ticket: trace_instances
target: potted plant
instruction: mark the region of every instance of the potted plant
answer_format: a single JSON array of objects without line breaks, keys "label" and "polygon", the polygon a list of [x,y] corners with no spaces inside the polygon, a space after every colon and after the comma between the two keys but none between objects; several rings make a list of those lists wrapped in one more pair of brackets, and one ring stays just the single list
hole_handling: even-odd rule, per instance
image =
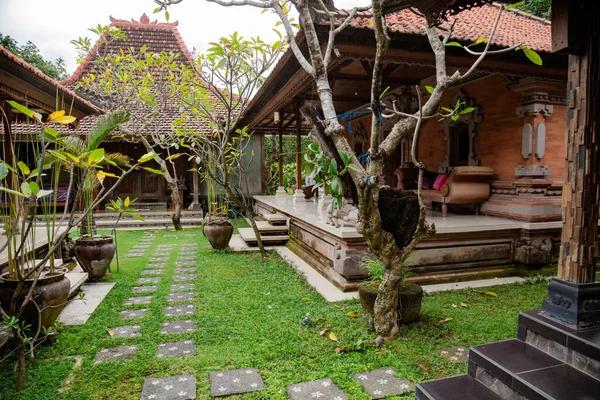
[{"label": "potted plant", "polygon": [[119,271],[119,265],[118,248],[116,227],[123,216],[129,216],[143,222],[144,218],[139,214],[137,209],[131,207],[137,200],[137,198],[133,199],[126,197],[125,200],[118,198],[115,200],[110,200],[111,204],[107,209],[118,213],[118,216],[112,228],[112,234],[116,247],[116,251],[117,271]]},{"label": "potted plant", "polygon": [[[374,314],[374,307],[378,292],[384,272],[384,267],[382,262],[366,255],[361,262],[361,266],[369,271],[370,275],[369,279],[358,286],[359,298],[364,313],[372,321]],[[416,321],[420,318],[423,290],[421,286],[412,282],[406,282],[406,272],[398,290],[398,324],[409,324]]]},{"label": "potted plant", "polygon": [[221,196],[217,196],[216,191],[215,182],[206,178],[207,188],[208,211],[203,220],[203,233],[213,248],[218,250],[225,249],[228,245],[233,233],[234,228],[228,215],[227,206],[225,205]]}]

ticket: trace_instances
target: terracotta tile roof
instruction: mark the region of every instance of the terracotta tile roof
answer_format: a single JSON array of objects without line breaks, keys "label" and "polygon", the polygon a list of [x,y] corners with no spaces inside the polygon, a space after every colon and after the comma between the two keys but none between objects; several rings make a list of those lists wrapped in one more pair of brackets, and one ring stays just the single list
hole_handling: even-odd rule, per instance
[{"label": "terracotta tile roof", "polygon": [[103,111],[91,102],[81,97],[71,89],[59,82],[51,78],[21,58],[15,55],[0,45],[0,57],[5,58],[27,71],[29,73],[41,79],[59,91],[59,95],[66,95],[72,98],[77,102],[79,102],[95,113],[100,113]]},{"label": "terracotta tile roof", "polygon": [[[542,52],[551,52],[552,46],[550,21],[515,9],[510,9],[503,13],[495,36],[491,44],[503,47],[507,47],[522,42],[531,49]],[[456,20],[452,39],[456,41],[473,42],[480,38],[488,37],[490,33],[498,13],[500,6],[497,2],[464,10],[455,15],[447,15],[448,25]],[[407,9],[388,14],[386,17],[390,31],[405,34],[426,35],[424,19]],[[372,14],[368,12],[358,12],[354,20],[350,23],[350,27],[364,29],[372,29]],[[339,10],[340,21],[349,13],[344,10]],[[324,20],[322,24],[329,24]],[[324,14],[323,10],[318,12]]]}]

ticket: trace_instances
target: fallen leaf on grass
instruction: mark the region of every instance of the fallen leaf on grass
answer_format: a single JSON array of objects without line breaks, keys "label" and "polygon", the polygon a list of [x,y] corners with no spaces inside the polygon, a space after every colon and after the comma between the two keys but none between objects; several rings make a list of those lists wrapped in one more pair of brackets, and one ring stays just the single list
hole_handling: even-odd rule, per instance
[{"label": "fallen leaf on grass", "polygon": [[112,337],[114,336],[114,332],[109,328],[107,327],[105,328],[108,334]]},{"label": "fallen leaf on grass", "polygon": [[337,342],[339,342],[337,336],[332,332],[330,332],[329,335],[330,340]]},{"label": "fallen leaf on grass", "polygon": [[357,317],[358,315],[358,313],[354,311],[350,311],[352,312],[348,312],[347,315],[347,316],[352,317]]},{"label": "fallen leaf on grass", "polygon": [[322,336],[329,331],[331,330],[327,328],[320,331],[320,336]]},{"label": "fallen leaf on grass", "polygon": [[466,308],[467,306],[467,304],[463,302],[460,303],[461,306]]},{"label": "fallen leaf on grass", "polygon": [[452,317],[448,317],[444,319],[440,322],[443,324],[448,322],[454,319]]},{"label": "fallen leaf on grass", "polygon": [[487,291],[483,292],[479,292],[482,294],[486,296],[497,297],[497,294],[494,292],[490,291]]},{"label": "fallen leaf on grass", "polygon": [[306,297],[305,297],[300,300],[306,301],[310,301],[313,299]]},{"label": "fallen leaf on grass", "polygon": [[340,353],[341,352],[341,348],[340,347],[336,347],[334,351],[336,352],[334,353]]}]

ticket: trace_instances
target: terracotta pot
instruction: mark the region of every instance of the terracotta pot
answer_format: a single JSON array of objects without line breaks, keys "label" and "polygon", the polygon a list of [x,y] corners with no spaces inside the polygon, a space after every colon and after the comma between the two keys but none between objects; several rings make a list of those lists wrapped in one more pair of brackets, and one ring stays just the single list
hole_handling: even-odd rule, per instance
[{"label": "terracotta pot", "polygon": [[[35,304],[31,300],[27,305],[21,318],[28,324],[31,325],[33,334],[37,331],[40,313],[41,311],[41,324],[44,328],[52,326],[65,306],[67,301],[70,288],[70,282],[64,275],[69,271],[65,268],[55,268],[52,276],[49,270],[43,270],[41,276],[38,280],[32,294]],[[4,310],[9,311],[11,299],[17,288],[19,281],[8,278],[8,273],[0,275],[0,302]],[[27,280],[23,286],[18,296],[17,305],[17,309],[21,305],[23,300],[31,288],[32,280]]]},{"label": "terracotta pot", "polygon": [[216,218],[205,218],[203,225],[203,233],[211,245],[215,249],[222,249],[226,248],[233,234],[234,227],[229,220],[225,218]]},{"label": "terracotta pot", "polygon": [[95,281],[104,276],[116,252],[116,247],[111,236],[101,236],[103,237],[83,238],[77,239],[75,243],[75,255],[78,262],[84,271],[88,273],[88,281]]},{"label": "terracotta pot", "polygon": [[[398,324],[408,324],[416,321],[420,318],[423,293],[423,288],[419,285],[408,281],[399,291],[398,313],[400,318]],[[366,316],[374,317],[374,306],[377,295],[378,285],[373,285],[369,283],[365,283],[358,286],[360,302]]]}]

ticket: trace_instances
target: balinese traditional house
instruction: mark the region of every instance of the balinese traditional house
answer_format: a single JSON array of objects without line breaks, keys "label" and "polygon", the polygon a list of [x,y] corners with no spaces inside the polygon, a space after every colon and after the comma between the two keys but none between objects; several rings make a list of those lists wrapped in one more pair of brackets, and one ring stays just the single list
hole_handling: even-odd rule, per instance
[{"label": "balinese traditional house", "polygon": [[[420,244],[410,262],[415,279],[423,281],[467,279],[476,276],[496,276],[508,273],[504,267],[515,263],[534,264],[549,262],[554,243],[559,237],[561,216],[561,190],[564,177],[564,134],[566,123],[566,97],[567,61],[565,56],[551,53],[551,22],[514,9],[504,12],[491,46],[497,49],[521,43],[539,53],[543,60],[543,66],[534,65],[520,50],[487,57],[468,81],[449,91],[444,105],[455,104],[458,98],[477,111],[461,116],[459,121],[429,121],[423,126],[418,145],[418,157],[433,175],[439,173],[450,174],[450,183],[464,191],[455,202],[472,204],[455,204],[447,193],[431,193],[425,197],[443,204],[444,212],[428,211],[428,219],[436,224],[438,234]],[[309,203],[303,206],[288,199],[256,196],[257,207],[265,213],[280,213],[290,218],[290,247],[342,289],[351,291],[365,275],[357,263],[367,246],[353,227],[334,228],[318,217],[322,206]],[[347,125],[347,138],[357,155],[366,156],[371,123],[369,111],[370,81],[375,45],[370,12],[361,12],[336,39],[336,59],[329,65],[335,108]],[[387,14],[391,43],[386,56],[383,87],[389,86],[388,98],[394,98],[401,109],[414,112],[416,106],[415,85],[427,96],[426,86],[435,84],[433,55],[425,35],[425,20],[408,10]],[[314,85],[289,50],[282,58],[245,113],[246,123],[258,133],[306,133],[307,127],[302,125],[298,110],[302,104],[319,102]],[[456,20],[451,40],[467,45],[489,36],[499,10],[498,4],[486,4],[478,8],[467,9],[449,17],[449,24]],[[409,154],[410,141],[405,141],[386,162],[384,181],[392,187],[413,188],[416,178]],[[448,68],[465,71],[475,59],[459,47],[446,47]],[[326,38],[330,26],[325,22],[315,27],[321,38]],[[301,34],[297,38],[302,49],[306,47]],[[388,132],[393,123],[384,120]],[[348,14],[338,11],[341,18]]]}]

